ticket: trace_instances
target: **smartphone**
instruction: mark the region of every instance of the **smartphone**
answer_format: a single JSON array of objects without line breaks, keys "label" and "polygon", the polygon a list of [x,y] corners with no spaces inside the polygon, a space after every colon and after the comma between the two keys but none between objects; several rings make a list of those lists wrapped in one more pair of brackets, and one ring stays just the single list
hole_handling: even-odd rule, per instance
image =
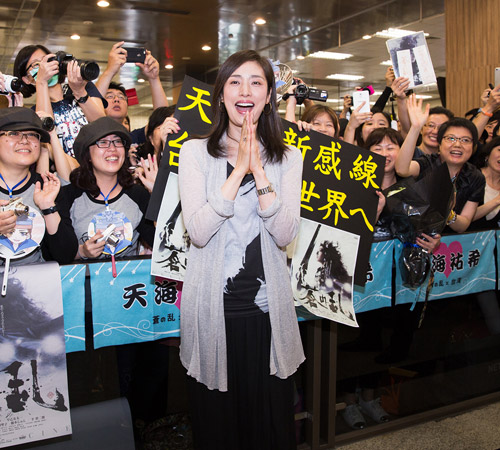
[{"label": "smartphone", "polygon": [[495,68],[495,87],[499,85],[500,83],[500,67],[496,67],[498,68]]},{"label": "smartphone", "polygon": [[125,61],[129,62],[136,63],[134,62],[144,63],[146,56],[146,49],[142,47],[133,48],[131,47],[121,47],[127,51],[127,60]]},{"label": "smartphone", "polygon": [[364,102],[365,102],[364,106],[361,108],[359,112],[363,113],[368,112],[370,112],[369,96],[369,92],[364,90],[360,91],[354,91],[352,96],[353,100],[353,108],[355,109]]}]

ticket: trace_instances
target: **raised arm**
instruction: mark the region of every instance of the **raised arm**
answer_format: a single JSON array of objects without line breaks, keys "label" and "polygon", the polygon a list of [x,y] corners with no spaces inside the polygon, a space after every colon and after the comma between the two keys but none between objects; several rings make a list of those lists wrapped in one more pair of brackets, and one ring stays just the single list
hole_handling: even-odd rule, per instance
[{"label": "raised arm", "polygon": [[107,66],[95,84],[102,96],[105,97],[110,84],[114,76],[119,72],[121,68],[126,62],[127,55],[127,51],[121,47],[125,41],[121,41],[113,45],[108,55],[108,61]]},{"label": "raised arm", "polygon": [[410,79],[403,77],[398,77],[393,81],[392,85],[392,89],[396,97],[397,106],[398,114],[401,126],[401,132],[404,138],[406,137],[409,131],[411,124],[408,112],[406,95],[405,91],[407,91],[409,87],[410,83]]},{"label": "raised arm", "polygon": [[486,89],[483,93],[481,97],[483,104],[481,112],[474,117],[473,122],[476,127],[478,132],[478,136],[481,136],[490,118],[493,114],[500,106],[500,84],[492,90]]},{"label": "raised arm", "polygon": [[395,166],[396,172],[403,177],[413,176],[415,177],[419,175],[420,171],[420,166],[417,162],[412,160],[419,135],[422,128],[426,122],[429,115],[430,104],[426,105],[425,109],[422,108],[422,99],[417,100],[415,94],[412,94],[407,101],[409,118],[411,122],[411,126],[409,131],[400,150],[396,159]]},{"label": "raised arm", "polygon": [[104,106],[101,98],[92,96],[89,95],[86,89],[87,83],[91,83],[82,78],[80,68],[76,60],[73,60],[68,63],[67,69],[68,83],[74,95],[75,99],[83,98],[87,97],[87,100],[83,103],[78,103],[78,104],[84,113],[88,121],[91,122],[105,116]]},{"label": "raised arm", "polygon": [[354,109],[350,117],[350,119],[346,127],[344,134],[344,141],[353,144],[355,143],[355,131],[357,127],[362,125],[363,123],[368,121],[372,119],[374,113],[370,112],[360,113],[360,109],[366,104],[363,102],[355,109]]},{"label": "raised arm", "polygon": [[155,109],[161,107],[168,106],[168,101],[159,77],[160,69],[158,61],[152,56],[149,50],[146,53],[146,58],[144,64],[136,63],[137,66],[140,67],[145,76],[148,80],[150,85],[152,97],[153,107]]},{"label": "raised arm", "polygon": [[36,111],[44,111],[52,116],[53,112],[49,92],[48,82],[53,76],[59,73],[59,64],[56,60],[50,61],[48,60],[56,56],[53,54],[46,54],[39,63],[39,69],[36,78]]}]

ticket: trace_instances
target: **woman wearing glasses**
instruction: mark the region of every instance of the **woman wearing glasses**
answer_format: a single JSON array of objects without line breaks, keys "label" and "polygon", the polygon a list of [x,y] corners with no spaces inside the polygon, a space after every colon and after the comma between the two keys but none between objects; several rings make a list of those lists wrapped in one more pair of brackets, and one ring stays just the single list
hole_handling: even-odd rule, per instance
[{"label": "woman wearing glasses", "polygon": [[474,152],[478,141],[477,129],[473,123],[463,118],[454,118],[442,124],[439,129],[437,139],[439,146],[439,154],[424,155],[412,161],[416,142],[420,131],[426,122],[429,114],[429,105],[422,109],[422,100],[417,100],[413,94],[408,100],[408,111],[411,122],[411,127],[396,160],[396,170],[399,175],[405,177],[410,176],[421,178],[430,170],[444,163],[448,166],[450,177],[455,186],[456,195],[454,207],[448,219],[448,226],[454,231],[459,233],[466,231],[475,215],[478,205],[482,200],[484,195],[485,179],[482,173],[468,161]]},{"label": "woman wearing glasses", "polygon": [[[122,256],[136,255],[138,237],[152,245],[154,235],[153,223],[146,222],[144,216],[149,200],[149,195],[145,188],[135,184],[132,176],[127,169],[127,152],[131,142],[129,134],[126,129],[111,118],[103,117],[82,128],[75,142],[75,155],[80,166],[71,173],[70,178],[71,184],[63,188],[57,200],[57,204],[62,216],[62,225],[65,230],[65,245],[61,248],[60,242],[53,242],[56,253],[63,253],[75,259],[114,257],[118,253]],[[106,229],[110,235],[103,239]],[[53,257],[58,260],[57,255]]]},{"label": "woman wearing glasses", "polygon": [[[57,239],[57,233],[60,220],[60,216],[55,207],[55,200],[60,188],[60,181],[55,175],[48,173],[40,176],[32,169],[39,157],[41,142],[49,142],[50,138],[48,133],[43,129],[41,121],[34,111],[21,107],[0,109],[0,235],[13,243],[26,227],[21,226],[22,219],[26,222],[32,221],[34,214],[40,214],[44,217],[46,230],[45,237],[52,235]],[[30,206],[30,215],[16,215],[12,209],[6,206],[15,198],[20,198],[23,204]],[[43,252],[39,249],[16,261],[23,264],[41,262]],[[21,243],[16,241],[16,251]],[[44,249],[45,239],[41,242]],[[69,262],[67,259],[60,262]],[[30,237],[26,234],[26,240]]]},{"label": "woman wearing glasses", "polygon": [[65,152],[74,157],[73,147],[77,134],[82,126],[96,119],[105,115],[104,106],[104,100],[94,84],[82,78],[80,69],[76,60],[68,61],[67,68],[68,90],[64,90],[62,84],[66,78],[66,74],[60,74],[60,63],[55,59],[55,55],[42,45],[30,45],[21,49],[17,55],[14,64],[14,75],[23,80],[24,84],[21,92],[26,99],[36,92],[36,111],[41,111],[54,117],[56,128]]}]

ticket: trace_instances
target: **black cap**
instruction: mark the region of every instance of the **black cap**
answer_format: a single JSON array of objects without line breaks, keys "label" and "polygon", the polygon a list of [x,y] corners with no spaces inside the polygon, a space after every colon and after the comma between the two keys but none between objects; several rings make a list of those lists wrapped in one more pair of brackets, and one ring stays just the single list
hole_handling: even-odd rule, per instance
[{"label": "black cap", "polygon": [[0,108],[0,130],[11,131],[27,131],[29,130],[38,132],[41,136],[41,142],[47,143],[50,142],[50,136],[48,132],[43,129],[42,122],[38,115],[30,108],[19,107]]},{"label": "black cap", "polygon": [[78,135],[74,143],[73,150],[77,160],[81,165],[82,157],[86,151],[88,152],[90,146],[103,137],[113,134],[117,135],[125,141],[125,146],[127,151],[131,144],[131,136],[125,127],[109,117],[102,117],[84,126],[80,130]]}]

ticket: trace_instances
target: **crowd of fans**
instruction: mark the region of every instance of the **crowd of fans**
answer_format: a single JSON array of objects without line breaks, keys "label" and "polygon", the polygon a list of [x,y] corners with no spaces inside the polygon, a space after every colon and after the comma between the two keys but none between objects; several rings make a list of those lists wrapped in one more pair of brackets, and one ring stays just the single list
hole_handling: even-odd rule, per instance
[{"label": "crowd of fans", "polygon": [[[0,205],[7,205],[12,198],[18,197],[41,213],[45,219],[46,233],[38,251],[16,261],[20,264],[48,260],[68,263],[77,259],[121,257],[138,254],[139,244],[151,249],[154,233],[153,224],[144,218],[167,136],[180,130],[160,81],[158,62],[148,50],[144,63],[137,63],[150,85],[154,109],[146,127],[130,130],[127,93],[122,85],[112,80],[127,61],[127,52],[120,41],[111,48],[106,67],[95,84],[82,77],[81,69],[76,61],[70,61],[63,75],[54,54],[42,45],[30,45],[20,50],[14,64],[14,75],[23,80],[22,92],[8,95],[9,107],[0,111]],[[309,103],[297,124],[301,129],[317,131],[365,148],[386,158],[382,189],[388,188],[404,177],[420,178],[437,166],[446,165],[455,190],[454,206],[448,218],[446,232],[464,232],[498,227],[500,210],[500,86],[485,90],[481,97],[481,107],[470,112],[470,118],[456,117],[453,112],[443,107],[429,108],[413,94],[407,96],[409,79],[395,77],[390,67],[386,75],[387,87],[370,112],[360,112],[363,104],[352,111],[348,97],[340,114],[327,106]],[[362,386],[362,395],[357,401],[354,386],[345,387],[347,406],[343,417],[352,428],[361,428],[366,424],[361,411],[379,422],[387,421],[387,416],[374,397],[371,382]],[[478,300],[489,321],[488,326],[492,332],[500,332],[500,313],[496,293],[483,293]],[[385,209],[385,197],[379,193],[376,239],[390,239],[390,217]],[[16,217],[12,209],[0,210],[0,234],[8,238],[15,233]],[[388,348],[383,359],[390,362],[405,356],[411,341],[411,335],[397,341],[398,348]],[[430,253],[440,245],[440,235],[423,233],[415,242]],[[121,248],[107,246],[104,234],[110,222],[122,242]],[[291,94],[287,100],[286,119],[295,121],[296,98]],[[391,94],[397,105],[397,116],[383,111]],[[23,99],[36,95],[34,108],[23,108]],[[400,323],[410,323],[414,320],[404,312],[399,316]],[[4,91],[4,77],[0,73],[0,90]],[[53,119],[54,127],[46,126],[46,118]]]}]

